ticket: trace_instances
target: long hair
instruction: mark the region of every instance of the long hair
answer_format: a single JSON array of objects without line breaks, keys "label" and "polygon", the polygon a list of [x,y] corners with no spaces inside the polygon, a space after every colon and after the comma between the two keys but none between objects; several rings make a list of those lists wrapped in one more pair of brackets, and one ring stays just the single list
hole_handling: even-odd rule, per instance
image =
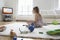
[{"label": "long hair", "polygon": [[37,6],[32,9],[37,13],[39,13],[39,8]]},{"label": "long hair", "polygon": [[36,12],[36,13],[40,15],[41,18],[41,14],[39,14],[39,8],[37,6],[32,9]]}]

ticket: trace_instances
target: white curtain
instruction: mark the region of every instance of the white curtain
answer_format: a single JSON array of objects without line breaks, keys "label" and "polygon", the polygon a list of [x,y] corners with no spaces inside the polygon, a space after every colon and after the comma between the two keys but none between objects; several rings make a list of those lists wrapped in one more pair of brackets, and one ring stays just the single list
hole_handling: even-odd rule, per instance
[{"label": "white curtain", "polygon": [[27,15],[32,15],[32,11],[33,5],[33,0],[18,0],[18,11],[17,15],[24,15],[22,16]]}]

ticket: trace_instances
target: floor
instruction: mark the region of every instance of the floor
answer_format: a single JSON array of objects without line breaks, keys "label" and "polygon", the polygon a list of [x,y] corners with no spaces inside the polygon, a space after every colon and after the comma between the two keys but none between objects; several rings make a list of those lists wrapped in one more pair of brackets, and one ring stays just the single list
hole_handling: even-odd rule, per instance
[{"label": "floor", "polygon": [[0,36],[0,40],[12,40],[10,37]]},{"label": "floor", "polygon": [[[0,36],[0,40],[12,40],[10,37],[2,36]],[[3,25],[11,23],[12,22],[0,22],[0,26]],[[32,39],[35,40],[41,40],[39,39]]]},{"label": "floor", "polygon": [[[0,36],[0,40],[12,40],[10,37],[2,36]],[[0,22],[0,26],[3,25],[11,23],[12,22]],[[32,39],[35,40],[50,40],[48,39]]]},{"label": "floor", "polygon": [[[0,40],[12,40],[12,38],[4,36],[0,36]],[[31,39],[34,40],[43,40],[43,39]],[[45,38],[44,40],[47,40]],[[30,39],[30,38],[29,37],[29,39]]]}]

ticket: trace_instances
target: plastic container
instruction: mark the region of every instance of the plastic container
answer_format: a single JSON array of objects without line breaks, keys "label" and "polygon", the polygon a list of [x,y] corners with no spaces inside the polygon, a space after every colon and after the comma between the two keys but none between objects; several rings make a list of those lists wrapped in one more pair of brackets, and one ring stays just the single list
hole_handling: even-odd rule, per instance
[{"label": "plastic container", "polygon": [[34,31],[34,23],[33,23],[28,27],[31,33],[32,32]]}]

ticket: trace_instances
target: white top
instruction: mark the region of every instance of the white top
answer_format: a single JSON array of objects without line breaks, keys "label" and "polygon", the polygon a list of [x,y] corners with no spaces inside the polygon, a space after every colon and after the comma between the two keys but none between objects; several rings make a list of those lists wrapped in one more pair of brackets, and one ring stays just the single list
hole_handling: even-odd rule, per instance
[{"label": "white top", "polygon": [[[35,28],[35,29],[32,33],[24,34],[20,34],[19,28],[21,28],[22,31],[29,31],[27,27],[22,25],[29,25],[25,22],[17,22],[13,23],[5,25],[6,26],[6,30],[2,32],[0,32],[0,35],[10,35],[11,28],[12,29],[13,29],[15,33],[16,31],[17,36],[29,37],[40,38],[49,38],[56,39],[60,39],[60,36],[51,36],[46,34],[47,31],[49,30],[60,29],[60,25],[51,25],[43,26],[43,28]],[[39,34],[39,32],[43,32],[45,34]]]}]

